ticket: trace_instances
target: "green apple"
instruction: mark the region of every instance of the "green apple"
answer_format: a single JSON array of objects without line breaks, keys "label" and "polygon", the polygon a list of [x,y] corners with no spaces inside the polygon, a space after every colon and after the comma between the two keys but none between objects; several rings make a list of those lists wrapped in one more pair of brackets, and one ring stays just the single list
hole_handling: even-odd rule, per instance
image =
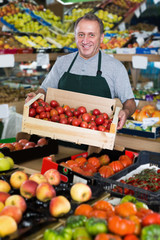
[{"label": "green apple", "polygon": [[13,168],[14,164],[14,162],[12,158],[8,156],[5,156],[4,158],[9,161],[10,165],[10,168]]},{"label": "green apple", "polygon": [[143,208],[148,209],[148,208],[147,204],[144,203],[140,201],[137,201],[136,204],[135,204],[137,209],[140,210],[138,209]]},{"label": "green apple", "polygon": [[0,158],[3,158],[4,156],[4,155],[1,151],[0,153]]},{"label": "green apple", "polygon": [[0,158],[0,171],[3,171],[11,169],[10,168],[10,164],[8,160],[6,158],[5,160],[5,156],[4,158]]}]

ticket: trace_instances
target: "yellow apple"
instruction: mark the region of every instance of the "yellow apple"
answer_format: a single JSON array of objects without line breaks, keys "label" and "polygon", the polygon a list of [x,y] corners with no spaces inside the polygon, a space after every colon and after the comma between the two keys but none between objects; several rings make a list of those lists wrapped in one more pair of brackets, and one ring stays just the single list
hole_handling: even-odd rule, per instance
[{"label": "yellow apple", "polygon": [[4,237],[13,233],[17,230],[18,227],[16,222],[12,217],[8,216],[0,216],[0,237]]},{"label": "yellow apple", "polygon": [[20,171],[15,171],[15,172],[11,174],[10,179],[10,183],[13,188],[18,189],[19,189],[22,183],[28,179],[28,175],[24,172],[19,170]]},{"label": "yellow apple", "polygon": [[22,213],[24,213],[26,211],[27,207],[27,205],[25,199],[21,196],[17,194],[14,194],[10,196],[6,199],[5,204],[5,206],[16,206],[21,209]]},{"label": "yellow apple", "polygon": [[22,217],[22,212],[20,208],[14,205],[7,205],[9,206],[5,206],[0,213],[0,216],[5,215],[9,216],[13,218],[14,218],[14,220],[18,223],[21,221]]},{"label": "yellow apple", "polygon": [[52,198],[50,202],[49,207],[50,214],[54,217],[59,217],[63,216],[69,212],[71,208],[71,205],[67,198],[61,195],[59,195],[59,196]]},{"label": "yellow apple", "polygon": [[37,188],[36,191],[36,195],[37,199],[43,202],[46,202],[50,200],[54,197],[56,196],[56,192],[54,188],[51,184],[47,182],[48,183],[40,183]]},{"label": "yellow apple", "polygon": [[6,159],[5,158],[5,157],[1,158],[0,159],[0,171],[5,171],[10,169],[11,167],[10,166],[10,162]]},{"label": "yellow apple", "polygon": [[4,158],[9,161],[10,165],[10,168],[13,168],[14,164],[14,160],[10,157],[9,156],[5,156]]},{"label": "yellow apple", "polygon": [[91,199],[92,195],[92,193],[91,189],[87,184],[83,183],[79,182],[81,183],[76,183],[72,186],[70,190],[70,194],[73,200],[79,202],[85,202]]},{"label": "yellow apple", "polygon": [[0,180],[0,192],[7,192],[8,193],[11,189],[11,187],[9,183],[3,180]]},{"label": "yellow apple", "polygon": [[4,155],[1,151],[0,153],[0,158],[3,158],[4,156]]},{"label": "yellow apple", "polygon": [[39,184],[43,182],[47,182],[47,180],[45,176],[43,174],[39,173],[32,173],[34,174],[30,175],[29,180],[32,180],[38,183]]},{"label": "yellow apple", "polygon": [[5,206],[3,202],[0,202],[0,214],[3,209],[4,207]]},{"label": "yellow apple", "polygon": [[44,175],[49,183],[52,185],[56,186],[60,184],[61,180],[61,176],[59,171],[55,169],[48,169],[44,174]]}]

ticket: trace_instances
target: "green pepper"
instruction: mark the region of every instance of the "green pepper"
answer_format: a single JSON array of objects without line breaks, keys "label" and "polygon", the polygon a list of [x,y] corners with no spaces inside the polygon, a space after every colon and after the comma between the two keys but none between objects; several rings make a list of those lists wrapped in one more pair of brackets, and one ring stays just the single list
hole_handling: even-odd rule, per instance
[{"label": "green pepper", "polygon": [[52,229],[46,229],[44,233],[43,238],[45,240],[57,240],[57,235],[58,235],[56,231]]},{"label": "green pepper", "polygon": [[108,229],[107,227],[107,223],[105,219],[95,218],[96,217],[92,217],[88,219],[87,218],[86,225],[85,223],[86,228],[89,233],[89,234],[94,235],[96,235],[100,233],[106,233]]},{"label": "green pepper", "polygon": [[73,240],[92,240],[91,236],[90,235],[87,231],[85,227],[78,227],[74,229],[73,230]]},{"label": "green pepper", "polygon": [[160,225],[156,224],[152,224],[152,225],[147,226],[142,229],[141,234],[141,240],[160,240]]},{"label": "green pepper", "polygon": [[74,228],[84,226],[87,219],[87,217],[83,215],[72,215],[74,216],[69,216],[66,221],[66,226],[72,228]]}]

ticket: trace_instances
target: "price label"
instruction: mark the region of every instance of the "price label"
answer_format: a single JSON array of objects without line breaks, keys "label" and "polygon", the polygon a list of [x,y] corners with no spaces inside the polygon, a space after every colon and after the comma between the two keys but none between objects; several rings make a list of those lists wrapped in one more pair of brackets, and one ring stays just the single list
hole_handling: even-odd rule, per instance
[{"label": "price label", "polygon": [[49,63],[49,54],[39,53],[37,55],[37,66],[39,66],[48,65]]},{"label": "price label", "polygon": [[140,8],[137,8],[134,13],[138,19],[140,16]]},{"label": "price label", "polygon": [[125,31],[126,29],[125,23],[123,21],[118,27],[120,31]]},{"label": "price label", "polygon": [[148,59],[147,57],[139,56],[133,56],[132,59],[132,64],[133,68],[138,69],[147,69]]},{"label": "price label", "polygon": [[141,12],[142,13],[145,11],[147,7],[146,8],[146,3],[144,3],[140,6]]},{"label": "price label", "polygon": [[1,104],[0,107],[0,119],[7,118],[9,115],[9,111],[8,104]]},{"label": "price label", "polygon": [[10,67],[14,67],[15,63],[15,59],[13,54],[4,54],[0,55],[0,68]]}]

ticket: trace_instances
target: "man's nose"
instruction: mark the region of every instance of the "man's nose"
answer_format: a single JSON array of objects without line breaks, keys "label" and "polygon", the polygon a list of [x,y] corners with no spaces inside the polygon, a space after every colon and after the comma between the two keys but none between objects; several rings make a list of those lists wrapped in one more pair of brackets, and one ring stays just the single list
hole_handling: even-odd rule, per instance
[{"label": "man's nose", "polygon": [[89,42],[89,38],[86,34],[83,38],[83,43],[88,43]]}]

